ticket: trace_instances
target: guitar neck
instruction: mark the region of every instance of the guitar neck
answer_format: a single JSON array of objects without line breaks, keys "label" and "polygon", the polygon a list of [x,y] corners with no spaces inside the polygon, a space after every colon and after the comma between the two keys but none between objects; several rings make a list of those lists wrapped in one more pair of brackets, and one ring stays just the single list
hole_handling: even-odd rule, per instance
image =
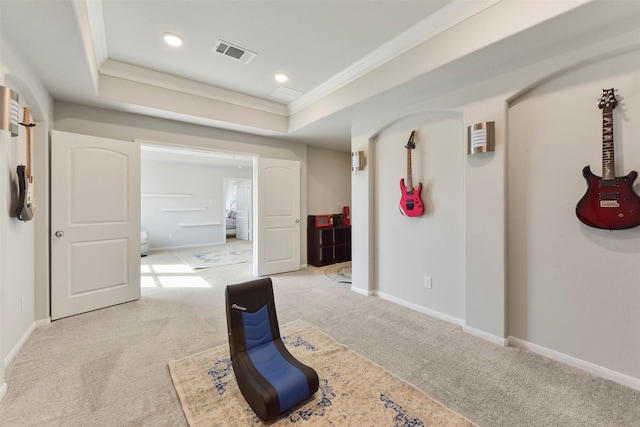
[{"label": "guitar neck", "polygon": [[408,191],[413,191],[412,178],[412,164],[411,149],[407,147],[407,182],[406,186]]},{"label": "guitar neck", "polygon": [[31,141],[30,130],[35,124],[31,123],[31,119],[30,110],[28,107],[24,107],[23,114],[23,122],[20,124],[25,127],[26,143],[26,166],[25,170],[26,178],[30,184],[33,182],[33,178],[31,174]]},{"label": "guitar neck", "polygon": [[602,149],[603,153],[602,160],[602,179],[606,181],[615,180],[615,156],[614,149],[613,126],[613,116],[611,108],[604,108],[602,115]]},{"label": "guitar neck", "polygon": [[31,146],[30,127],[26,125],[25,129],[26,129],[25,135],[26,133],[26,169],[25,171],[27,178],[30,182],[32,181],[31,170]]}]

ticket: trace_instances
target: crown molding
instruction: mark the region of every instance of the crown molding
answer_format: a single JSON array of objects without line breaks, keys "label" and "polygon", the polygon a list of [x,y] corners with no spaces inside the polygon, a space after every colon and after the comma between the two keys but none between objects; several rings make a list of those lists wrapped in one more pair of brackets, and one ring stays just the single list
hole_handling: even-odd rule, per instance
[{"label": "crown molding", "polygon": [[85,0],[88,21],[93,41],[94,54],[100,73],[111,76],[181,92],[271,113],[287,116],[298,112],[416,46],[476,14],[490,7],[501,0],[485,0],[470,2],[466,0],[454,0],[426,19],[420,22],[337,74],[327,81],[286,105],[281,104],[229,90],[150,70],[109,59],[104,24],[104,20],[101,0]]},{"label": "crown molding", "polygon": [[102,5],[102,1],[98,0],[91,1],[89,0],[85,0],[84,2],[86,9],[87,20],[93,42],[93,47],[95,60],[98,66],[108,60],[108,49],[106,39],[106,34],[104,26],[104,18]]},{"label": "crown molding", "polygon": [[101,74],[122,79],[145,84],[214,100],[283,116],[288,116],[288,110],[286,106],[281,104],[244,94],[179,77],[166,74],[114,60],[108,60],[99,67]]}]

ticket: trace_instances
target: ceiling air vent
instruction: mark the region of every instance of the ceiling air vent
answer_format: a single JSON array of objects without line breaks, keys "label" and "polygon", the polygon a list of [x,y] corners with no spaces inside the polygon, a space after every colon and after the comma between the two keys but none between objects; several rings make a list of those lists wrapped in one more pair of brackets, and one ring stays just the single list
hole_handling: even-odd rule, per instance
[{"label": "ceiling air vent", "polygon": [[231,44],[222,40],[218,40],[215,47],[215,52],[219,53],[237,60],[243,63],[248,64],[255,58],[257,54],[248,50]]},{"label": "ceiling air vent", "polygon": [[291,101],[297,98],[303,94],[302,92],[290,88],[284,87],[279,87],[275,92],[271,94],[271,96],[282,99],[287,101]]}]

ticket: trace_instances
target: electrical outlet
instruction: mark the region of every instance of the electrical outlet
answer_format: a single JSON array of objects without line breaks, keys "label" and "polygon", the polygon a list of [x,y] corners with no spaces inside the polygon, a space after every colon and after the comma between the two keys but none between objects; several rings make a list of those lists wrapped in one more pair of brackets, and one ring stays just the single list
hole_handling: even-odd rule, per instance
[{"label": "electrical outlet", "polygon": [[432,277],[428,276],[424,276],[424,287],[428,289],[432,289]]},{"label": "electrical outlet", "polygon": [[168,234],[168,238],[171,239],[173,238],[173,234],[169,233],[171,234]]}]

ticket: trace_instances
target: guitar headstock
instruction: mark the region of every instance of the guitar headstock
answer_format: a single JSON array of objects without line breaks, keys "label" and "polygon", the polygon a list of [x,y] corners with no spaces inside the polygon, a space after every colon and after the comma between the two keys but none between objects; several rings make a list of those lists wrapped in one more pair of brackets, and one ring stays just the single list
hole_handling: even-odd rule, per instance
[{"label": "guitar headstock", "polygon": [[21,124],[28,127],[32,126],[30,108],[26,107],[24,107],[23,116],[23,121]]},{"label": "guitar headstock", "polygon": [[405,148],[410,149],[415,149],[415,145],[414,138],[415,131],[416,130],[412,131],[408,142]]},{"label": "guitar headstock", "polygon": [[601,109],[609,109],[613,110],[616,106],[617,102],[615,94],[615,88],[609,89],[603,89],[601,97],[598,103],[598,107]]}]

